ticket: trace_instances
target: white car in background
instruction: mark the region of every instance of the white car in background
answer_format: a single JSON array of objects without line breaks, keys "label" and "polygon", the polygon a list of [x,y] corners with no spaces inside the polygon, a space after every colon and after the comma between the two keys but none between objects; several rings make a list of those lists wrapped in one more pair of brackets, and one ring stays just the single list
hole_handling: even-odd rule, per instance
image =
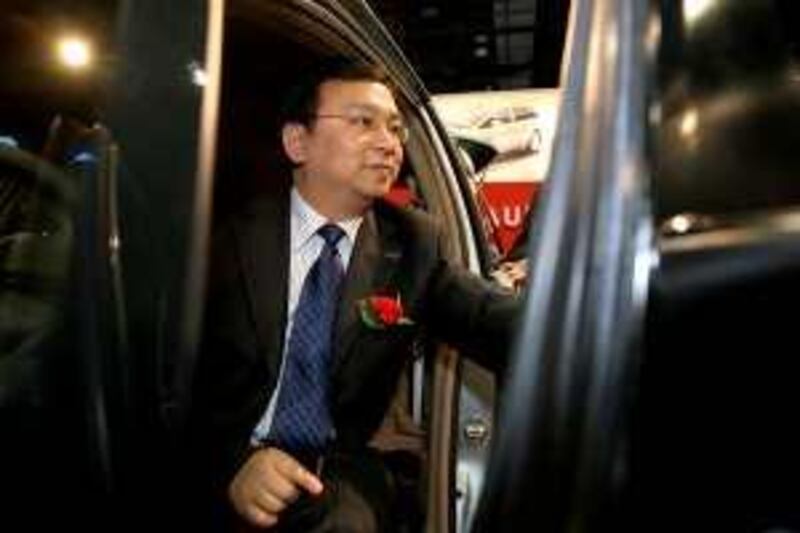
[{"label": "white car in background", "polygon": [[469,123],[452,125],[451,133],[454,137],[477,141],[492,146],[497,152],[500,159],[538,153],[542,144],[542,134],[539,124],[537,111],[533,107],[507,107],[488,110],[478,114]]},{"label": "white car in background", "polygon": [[[476,202],[483,212],[485,225],[500,255],[505,255],[512,247],[520,234],[529,209],[534,205],[549,166],[556,126],[560,96],[559,89],[521,89],[506,91],[493,91],[434,95],[433,100],[434,106],[451,137],[455,138],[473,160],[475,182],[473,186]],[[492,151],[494,155],[488,162],[484,161]]]},{"label": "white car in background", "polygon": [[538,154],[547,148],[545,144],[552,141],[552,133],[555,122],[555,111],[558,91],[554,89],[518,89],[520,90],[494,91],[434,95],[434,104],[449,132],[455,138],[471,140],[486,144],[498,151],[496,161],[526,157]]}]

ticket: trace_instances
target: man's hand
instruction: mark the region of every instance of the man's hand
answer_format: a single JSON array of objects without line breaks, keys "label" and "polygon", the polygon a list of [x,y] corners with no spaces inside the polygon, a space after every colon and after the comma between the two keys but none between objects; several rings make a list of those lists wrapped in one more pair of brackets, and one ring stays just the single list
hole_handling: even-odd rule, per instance
[{"label": "man's hand", "polygon": [[300,464],[296,459],[279,449],[270,447],[255,451],[238,471],[228,488],[228,496],[238,514],[254,525],[266,528],[277,524],[279,513],[300,496],[302,489],[313,495],[318,495],[324,490],[320,480]]},{"label": "man's hand", "polygon": [[509,261],[501,263],[497,269],[492,272],[492,277],[502,286],[509,289],[517,291],[522,289],[527,281],[528,275],[528,259],[522,259],[515,261]]}]

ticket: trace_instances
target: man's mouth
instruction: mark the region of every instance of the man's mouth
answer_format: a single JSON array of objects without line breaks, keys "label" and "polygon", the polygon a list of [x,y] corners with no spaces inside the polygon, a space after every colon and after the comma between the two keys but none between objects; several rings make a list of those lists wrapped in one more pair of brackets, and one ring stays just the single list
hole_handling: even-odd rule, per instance
[{"label": "man's mouth", "polygon": [[393,175],[397,174],[398,169],[395,165],[378,163],[376,164],[368,165],[368,168],[378,171],[389,173]]}]

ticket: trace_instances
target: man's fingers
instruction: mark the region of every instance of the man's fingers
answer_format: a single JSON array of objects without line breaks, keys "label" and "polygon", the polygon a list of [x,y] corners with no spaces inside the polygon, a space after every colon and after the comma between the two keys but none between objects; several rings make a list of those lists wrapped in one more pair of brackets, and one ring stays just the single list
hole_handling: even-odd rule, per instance
[{"label": "man's fingers", "polygon": [[270,481],[265,487],[269,492],[277,498],[288,504],[297,499],[300,493],[300,489],[292,479],[291,479],[273,464],[273,475],[270,476]]},{"label": "man's fingers", "polygon": [[321,493],[323,488],[319,479],[308,471],[297,461],[289,455],[276,448],[268,448],[254,452],[237,473],[228,488],[228,495],[235,509],[249,522],[260,527],[271,527],[277,523],[279,515],[286,507],[297,499],[303,489],[314,495]]},{"label": "man's fingers", "polygon": [[285,453],[284,458],[276,464],[276,468],[283,476],[296,485],[304,489],[308,492],[314,495],[320,494],[323,490],[323,485],[317,476],[314,475],[293,458]]},{"label": "man's fingers", "polygon": [[247,520],[252,523],[260,527],[269,527],[273,526],[277,523],[278,519],[277,513],[269,513],[258,507],[250,505],[245,511]]},{"label": "man's fingers", "polygon": [[320,479],[306,469],[301,466],[295,470],[295,475],[294,480],[307,491],[313,495],[317,495],[322,493],[324,487]]},{"label": "man's fingers", "polygon": [[255,496],[255,500],[258,507],[270,514],[277,514],[284,510],[291,498],[284,499],[268,490],[262,488]]}]

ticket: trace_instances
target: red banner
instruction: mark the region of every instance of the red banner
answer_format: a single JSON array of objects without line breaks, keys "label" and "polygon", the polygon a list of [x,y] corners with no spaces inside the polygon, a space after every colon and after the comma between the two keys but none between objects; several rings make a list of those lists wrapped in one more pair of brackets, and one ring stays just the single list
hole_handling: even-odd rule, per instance
[{"label": "red banner", "polygon": [[538,192],[540,183],[535,182],[493,182],[482,184],[479,193],[485,202],[488,224],[494,234],[501,253],[506,254],[522,229],[525,220]]}]

